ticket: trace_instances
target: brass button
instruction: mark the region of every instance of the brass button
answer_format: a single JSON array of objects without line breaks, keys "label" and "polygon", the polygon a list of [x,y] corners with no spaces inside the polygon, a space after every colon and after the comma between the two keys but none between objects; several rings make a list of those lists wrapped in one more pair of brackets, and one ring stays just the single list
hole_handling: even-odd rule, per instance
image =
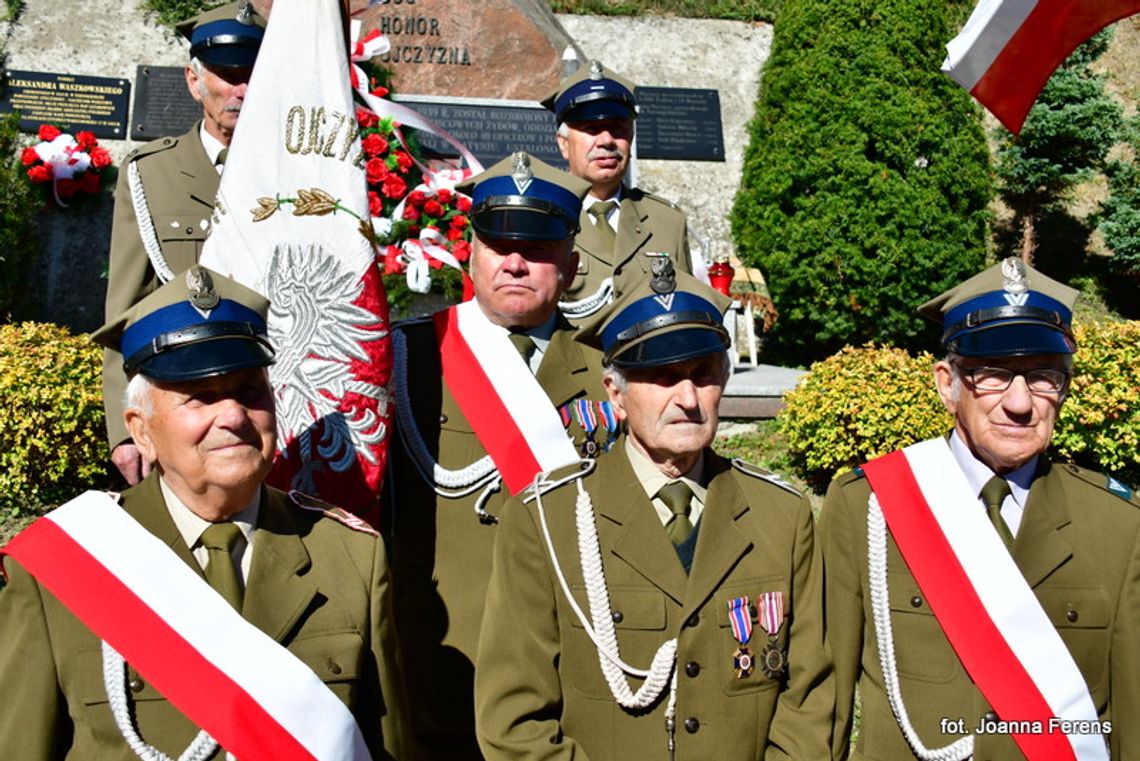
[{"label": "brass button", "polygon": [[700,729],[700,723],[698,719],[694,717],[690,717],[684,720],[684,726],[687,732],[694,734]]},{"label": "brass button", "polygon": [[137,693],[142,691],[145,686],[143,682],[140,678],[136,676],[129,681],[128,685],[131,691]]},{"label": "brass button", "polygon": [[912,607],[917,608],[921,607],[923,602],[921,596],[915,595],[910,599],[910,603]]},{"label": "brass button", "polygon": [[998,717],[995,712],[991,710],[986,713],[983,718],[985,722],[990,723],[995,723],[998,721]]},{"label": "brass button", "polygon": [[685,628],[695,628],[699,623],[699,614],[693,613],[685,622]]},{"label": "brass button", "polygon": [[340,675],[342,670],[338,663],[330,659],[328,663],[328,669],[331,674],[336,675]]},{"label": "brass button", "polygon": [[1069,608],[1066,613],[1066,618],[1070,623],[1074,623],[1078,621],[1079,615],[1075,609]]},{"label": "brass button", "polygon": [[193,233],[193,227],[187,227],[185,231],[187,235]]},{"label": "brass button", "polygon": [[619,611],[613,611],[611,615],[612,621],[615,623],[621,623],[624,619],[624,615]]},{"label": "brass button", "polygon": [[700,672],[701,668],[700,664],[694,661],[691,661],[685,665],[685,671],[686,675],[692,678],[697,676]]},{"label": "brass button", "polygon": [[448,418],[446,414],[441,414],[440,416],[439,423],[444,424],[448,422]]}]

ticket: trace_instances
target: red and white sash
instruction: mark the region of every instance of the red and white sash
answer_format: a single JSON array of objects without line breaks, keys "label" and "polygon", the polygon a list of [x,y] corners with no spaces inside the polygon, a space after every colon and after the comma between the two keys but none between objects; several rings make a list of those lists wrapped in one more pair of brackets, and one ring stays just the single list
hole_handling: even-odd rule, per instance
[{"label": "red and white sash", "polygon": [[370,756],[354,717],[307,665],[243,618],[163,542],[145,529],[104,492],[88,492],[39,519],[1,550],[0,555],[10,555],[99,637],[116,650],[179,710],[237,758],[281,758],[326,761],[369,761]]},{"label": "red and white sash", "polygon": [[1093,760],[1108,761],[1104,738],[1100,732],[1063,732],[1057,721],[1089,722],[1097,728],[1097,713],[1083,678],[1072,657],[984,513],[944,438],[921,442],[863,465],[896,545],[964,667],[1002,721],[1040,721],[1041,732],[1011,734],[1030,761]]},{"label": "red and white sash", "polygon": [[483,446],[491,457],[511,494],[517,494],[531,484],[536,474],[576,461],[579,457],[552,402],[509,340],[507,330],[490,322],[474,300],[435,314],[434,318],[444,381]]}]

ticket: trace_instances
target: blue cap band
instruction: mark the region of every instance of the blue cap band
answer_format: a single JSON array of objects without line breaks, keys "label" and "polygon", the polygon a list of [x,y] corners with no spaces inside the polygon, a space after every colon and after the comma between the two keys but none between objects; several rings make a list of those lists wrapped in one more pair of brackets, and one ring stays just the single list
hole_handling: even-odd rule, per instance
[{"label": "blue cap band", "polygon": [[230,299],[222,299],[206,318],[186,300],[159,309],[128,326],[121,337],[121,355],[128,361],[138,352],[151,346],[157,337],[198,325],[220,322],[248,323],[261,333],[266,332],[266,323],[258,312]]},{"label": "blue cap band", "polygon": [[559,121],[565,121],[567,112],[584,103],[610,101],[620,105],[623,109],[611,115],[615,116],[626,115],[631,119],[635,113],[635,100],[632,92],[615,80],[607,79],[596,80],[587,78],[575,84],[562,93],[555,101],[553,110]]},{"label": "blue cap band", "polygon": [[190,37],[190,43],[192,48],[206,42],[224,37],[234,38],[232,42],[238,44],[254,44],[259,45],[264,35],[264,29],[255,24],[245,24],[233,19],[219,19],[201,24],[194,28]]},{"label": "blue cap band", "polygon": [[480,182],[473,188],[472,206],[477,207],[491,197],[516,197],[535,198],[547,201],[559,208],[571,219],[577,220],[581,210],[581,202],[577,195],[563,187],[535,176],[530,179],[522,193],[511,176],[498,176]]},{"label": "blue cap band", "polygon": [[601,334],[603,354],[609,356],[617,343],[620,335],[633,326],[667,313],[684,312],[694,312],[709,315],[716,324],[720,324],[721,312],[714,304],[703,298],[688,292],[678,291],[671,294],[672,300],[668,309],[661,303],[663,296],[648,296],[634,302],[621,311],[603,330]]}]

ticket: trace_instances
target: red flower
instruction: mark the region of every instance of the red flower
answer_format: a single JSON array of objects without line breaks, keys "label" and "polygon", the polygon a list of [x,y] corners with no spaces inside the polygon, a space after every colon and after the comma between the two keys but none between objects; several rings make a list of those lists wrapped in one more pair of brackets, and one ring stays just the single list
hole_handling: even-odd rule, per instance
[{"label": "red flower", "polygon": [[90,151],[91,165],[97,169],[101,169],[111,165],[112,158],[109,152],[104,148],[96,146]]},{"label": "red flower", "polygon": [[90,152],[97,144],[97,138],[91,131],[80,131],[76,133],[75,138],[79,148],[84,151]]},{"label": "red flower", "polygon": [[21,159],[23,165],[30,166],[39,161],[39,157],[34,148],[31,147],[27,147],[22,150]]},{"label": "red flower", "polygon": [[368,128],[376,126],[379,122],[379,117],[371,111],[360,108],[359,107],[356,111],[356,117],[358,124],[361,128]]},{"label": "red flower", "polygon": [[94,172],[86,171],[79,177],[78,184],[78,189],[85,193],[94,195],[98,193],[100,189],[100,176]]},{"label": "red flower", "polygon": [[442,204],[449,204],[453,199],[453,192],[445,188],[443,189],[439,189],[436,193],[437,200]]},{"label": "red flower", "polygon": [[45,183],[51,180],[52,176],[52,171],[50,165],[41,164],[27,169],[27,174],[30,180],[34,183]]},{"label": "red flower", "polygon": [[471,253],[471,245],[468,241],[462,240],[456,240],[451,248],[452,253],[458,261],[462,263],[469,260]]},{"label": "red flower", "polygon": [[464,234],[462,230],[453,227],[448,230],[446,234],[446,238],[450,241],[456,241],[461,239]]},{"label": "red flower", "polygon": [[386,197],[394,199],[402,197],[406,193],[407,189],[406,183],[401,177],[393,173],[391,173],[384,179],[381,190]]},{"label": "red flower", "polygon": [[394,155],[402,171],[406,171],[414,164],[412,157],[406,151],[396,151]]},{"label": "red flower", "polygon": [[429,265],[431,269],[440,270],[444,266],[443,262],[433,257],[429,256],[427,259]]},{"label": "red flower", "polygon": [[467,217],[461,214],[458,214],[451,218],[451,228],[460,231],[467,227],[469,221]]},{"label": "red flower", "polygon": [[388,88],[381,86],[377,86],[372,89],[371,94],[376,97],[381,98],[386,97],[389,93]]},{"label": "red flower", "polygon": [[408,203],[417,207],[417,208],[422,207],[426,199],[425,194],[419,190],[414,190],[408,195],[407,202]]},{"label": "red flower", "polygon": [[370,156],[377,156],[388,151],[388,141],[378,133],[374,132],[367,135],[362,142],[362,147],[365,153]]},{"label": "red flower", "polygon": [[413,221],[418,221],[421,215],[419,210],[408,203],[404,208],[402,215],[403,219]]},{"label": "red flower", "polygon": [[444,212],[443,208],[438,201],[431,199],[424,202],[423,211],[429,216],[438,218],[442,216]]},{"label": "red flower", "polygon": [[373,191],[368,191],[369,210],[371,216],[376,217],[381,215],[383,208],[383,202],[379,194]]},{"label": "red flower", "polygon": [[460,211],[465,213],[470,211],[472,205],[470,197],[461,194],[456,197],[456,208]]},{"label": "red flower", "polygon": [[43,124],[39,129],[38,136],[41,141],[52,141],[61,134],[61,131],[56,127],[50,124]]},{"label": "red flower", "polygon": [[398,259],[401,251],[397,246],[388,245],[384,259],[384,274],[397,274],[405,271],[405,265]]},{"label": "red flower", "polygon": [[78,184],[75,180],[69,179],[61,179],[56,184],[55,190],[57,195],[62,199],[69,199],[76,194],[79,189]]},{"label": "red flower", "polygon": [[384,182],[389,175],[389,171],[386,163],[383,159],[377,158],[373,158],[368,160],[365,166],[367,182],[371,185],[376,185]]}]

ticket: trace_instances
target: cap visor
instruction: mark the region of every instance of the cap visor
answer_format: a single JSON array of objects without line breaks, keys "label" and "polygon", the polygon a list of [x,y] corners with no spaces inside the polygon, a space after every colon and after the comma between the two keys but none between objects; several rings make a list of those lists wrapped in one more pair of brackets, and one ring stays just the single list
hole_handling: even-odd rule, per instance
[{"label": "cap visor", "polygon": [[174,347],[153,356],[142,363],[134,372],[159,381],[186,381],[215,376],[243,369],[268,366],[274,363],[273,351],[263,342],[252,338],[235,336],[212,339]]},{"label": "cap visor", "polygon": [[197,51],[191,50],[192,56],[196,57],[206,64],[212,66],[226,68],[252,68],[256,63],[259,47],[251,44],[232,44],[223,46],[209,47],[204,46]]},{"label": "cap visor", "polygon": [[636,119],[636,113],[631,107],[619,101],[611,99],[601,99],[580,104],[569,109],[563,113],[561,120],[570,123],[577,122],[594,121],[606,119]]},{"label": "cap visor", "polygon": [[511,208],[509,209],[489,209],[481,212],[472,219],[472,226],[482,239],[533,240],[564,240],[577,233],[577,220],[571,224],[567,218],[555,216],[541,211],[523,208]]},{"label": "cap visor", "polygon": [[976,328],[968,332],[960,333],[946,342],[946,349],[962,356],[973,357],[997,357],[1042,354],[1073,354],[1076,349],[1075,342],[1061,330],[1038,323],[1008,322]]},{"label": "cap visor", "polygon": [[622,368],[654,367],[686,360],[726,350],[730,343],[726,331],[708,326],[698,326],[669,331],[663,331],[648,337],[644,340],[630,345],[620,351],[611,361],[613,365]]}]

